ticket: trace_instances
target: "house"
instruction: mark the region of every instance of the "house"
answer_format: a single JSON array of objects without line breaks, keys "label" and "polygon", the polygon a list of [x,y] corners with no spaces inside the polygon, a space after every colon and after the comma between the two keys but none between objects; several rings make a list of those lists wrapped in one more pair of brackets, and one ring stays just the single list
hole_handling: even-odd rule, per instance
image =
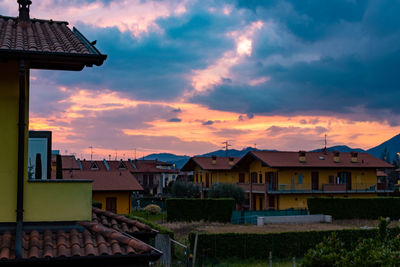
[{"label": "house", "polygon": [[81,264],[107,266],[115,266],[128,265],[145,266],[159,258],[161,253],[138,239],[92,221],[92,180],[28,179],[28,149],[29,81],[30,69],[70,70],[77,71],[81,70],[86,66],[101,65],[106,58],[77,29],[70,30],[67,22],[50,20],[30,19],[30,0],[18,0],[19,13],[18,17],[0,16],[0,70],[2,74],[0,81],[0,122],[2,126],[0,146],[2,151],[0,158],[0,217],[0,265],[62,265]]},{"label": "house", "polygon": [[[77,160],[72,156],[62,156],[62,161],[67,163],[63,169],[63,179],[86,179],[93,180],[92,194],[92,199],[98,202],[102,203],[102,209],[119,214],[131,214],[132,193],[136,192],[138,193],[143,191],[142,186],[137,181],[128,169],[123,161],[108,161],[104,160],[100,161],[83,161]],[[77,165],[79,169],[75,169]]]},{"label": "house", "polygon": [[181,171],[187,171],[185,172],[193,171],[193,176],[194,182],[199,184],[204,190],[208,190],[215,183],[237,183],[238,181],[245,182],[245,173],[237,171],[232,169],[235,164],[239,161],[240,157],[222,157],[212,156],[210,157],[194,157],[190,158],[187,162],[181,169]]},{"label": "house", "polygon": [[279,209],[302,209],[307,208],[307,198],[312,197],[372,197],[393,192],[385,183],[380,183],[377,174],[377,169],[392,168],[393,166],[367,153],[346,152],[310,152],[250,151],[235,164],[234,169],[240,172],[246,172],[245,182],[237,180],[237,184],[245,190],[248,203],[250,210]]},{"label": "house", "polygon": [[156,160],[131,160],[125,161],[126,165],[137,180],[144,189],[144,193],[147,195],[160,195],[164,193],[164,190],[167,186],[169,182],[174,181],[177,177],[179,171],[173,168],[172,164]]}]

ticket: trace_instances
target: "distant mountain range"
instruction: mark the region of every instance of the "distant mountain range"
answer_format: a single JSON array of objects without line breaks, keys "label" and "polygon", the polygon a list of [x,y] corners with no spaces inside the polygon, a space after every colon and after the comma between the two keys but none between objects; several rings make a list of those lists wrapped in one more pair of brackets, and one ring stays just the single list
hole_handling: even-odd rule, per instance
[{"label": "distant mountain range", "polygon": [[[371,154],[378,158],[382,158],[383,153],[386,148],[390,163],[397,157],[397,153],[400,152],[400,134],[399,134],[377,146],[367,150],[365,150],[358,148],[351,148],[345,145],[333,146],[326,149],[329,151],[350,152],[353,151],[362,152],[366,152]],[[156,154],[151,154],[144,157],[143,159],[148,160],[155,160],[155,159],[173,164],[175,164],[175,167],[179,169],[189,160],[190,156],[183,155],[176,155],[169,153],[160,153]],[[241,150],[232,149],[228,150],[228,156],[233,157],[240,157],[244,155],[250,151],[259,150],[252,147],[248,147]],[[215,155],[218,157],[226,157],[226,150],[218,150],[200,155],[195,156],[210,156]],[[311,152],[321,151],[323,149],[316,149]],[[277,151],[275,150],[266,150],[269,151]]]}]

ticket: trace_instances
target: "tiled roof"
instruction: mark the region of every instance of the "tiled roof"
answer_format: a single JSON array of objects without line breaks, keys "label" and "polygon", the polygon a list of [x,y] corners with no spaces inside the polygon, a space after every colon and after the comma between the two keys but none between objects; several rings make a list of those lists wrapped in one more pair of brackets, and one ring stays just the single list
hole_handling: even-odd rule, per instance
[{"label": "tiled roof", "polygon": [[143,189],[136,179],[128,170],[114,171],[108,171],[104,169],[98,170],[90,170],[82,171],[78,170],[66,171],[68,170],[63,171],[63,179],[76,179],[93,180],[93,191],[142,191]]},{"label": "tiled roof", "polygon": [[336,167],[355,168],[392,168],[393,166],[380,159],[377,158],[368,153],[358,153],[357,162],[352,162],[352,157],[350,152],[341,152],[339,156],[339,162],[334,161],[334,152],[306,152],[305,157],[306,158],[305,162],[300,162],[299,157],[299,152],[263,151],[251,151],[242,158],[239,163],[249,157],[253,157],[258,159],[267,165],[273,167],[331,167],[338,168]]},{"label": "tiled roof", "polygon": [[135,236],[135,234],[143,234],[147,233],[148,234],[155,235],[159,232],[149,226],[139,222],[140,221],[130,219],[124,216],[113,213],[108,211],[104,211],[98,208],[93,207],[92,221],[121,232],[124,232],[129,234]]},{"label": "tiled roof", "polygon": [[[18,18],[2,16],[0,16],[0,58],[4,57],[11,58],[29,58],[31,63],[31,68],[70,69],[86,66],[101,65],[107,56],[103,55],[75,28],[71,31],[67,22],[47,20],[32,19],[27,23],[19,23]],[[61,61],[69,59],[67,63]]]},{"label": "tiled roof", "polygon": [[[63,170],[68,170],[72,169],[79,170],[80,168],[75,156],[71,155],[61,155],[62,167]],[[56,159],[57,155],[52,155],[52,165],[55,166],[56,166]]]},{"label": "tiled roof", "polygon": [[[130,171],[137,173],[178,173],[178,170],[157,168],[157,166],[171,166],[171,164],[165,162],[161,162],[156,160],[133,160],[132,163],[137,167]],[[131,164],[128,161],[127,164]]]},{"label": "tiled roof", "polygon": [[[57,259],[90,257],[93,259],[97,256],[116,258],[121,257],[131,257],[133,259],[139,256],[155,256],[159,257],[160,253],[145,243],[135,238],[126,235],[115,230],[94,222],[78,222],[75,229],[69,230],[37,230],[35,229],[23,232],[22,249],[23,247],[22,255],[23,259],[34,260],[38,260],[42,259],[48,261],[57,260]],[[0,264],[11,260],[15,260],[15,235],[10,229],[0,233]]]},{"label": "tiled roof", "polygon": [[[216,157],[215,164],[213,164],[213,162],[212,157],[192,157],[182,168],[181,170],[186,171],[192,171],[196,165],[200,166],[203,170],[231,170],[234,164],[238,162],[240,158],[238,157]],[[229,164],[230,159],[234,160],[233,161],[233,165]]]}]

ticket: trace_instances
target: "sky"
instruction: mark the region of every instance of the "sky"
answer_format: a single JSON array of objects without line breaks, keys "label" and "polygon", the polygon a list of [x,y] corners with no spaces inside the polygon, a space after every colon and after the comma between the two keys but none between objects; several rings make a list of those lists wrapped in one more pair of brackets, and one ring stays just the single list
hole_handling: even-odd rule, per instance
[{"label": "sky", "polygon": [[[81,158],[90,158],[91,150],[94,158],[138,158],[148,154],[166,152],[190,156],[221,149],[226,140],[236,149],[252,146],[261,149],[273,149],[289,151],[308,150],[324,147],[325,134],[328,146],[341,145],[365,149],[373,147],[400,133],[400,37],[400,0],[334,0],[330,1],[310,0],[273,0],[267,1],[245,0],[124,0],[33,0],[30,16],[34,18],[68,21],[71,28],[76,26],[90,41],[97,40],[96,48],[109,56],[101,67],[86,68],[81,72],[32,70],[30,88],[30,130],[51,130],[53,134],[53,149],[58,149],[63,154],[73,154]],[[0,15],[17,16],[17,4],[15,0],[0,0]]]}]

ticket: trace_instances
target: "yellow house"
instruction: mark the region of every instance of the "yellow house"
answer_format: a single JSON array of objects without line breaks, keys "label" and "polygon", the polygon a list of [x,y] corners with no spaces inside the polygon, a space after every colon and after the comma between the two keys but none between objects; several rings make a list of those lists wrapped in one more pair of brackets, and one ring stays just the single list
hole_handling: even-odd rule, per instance
[{"label": "yellow house", "polygon": [[233,166],[237,163],[240,158],[236,157],[222,157],[212,156],[210,157],[194,157],[190,158],[186,164],[181,168],[181,171],[193,171],[193,176],[194,182],[200,185],[203,190],[208,190],[215,183],[237,183],[238,181],[245,182],[248,178],[246,180],[246,173],[232,170]]},{"label": "yellow house", "polygon": [[[127,162],[121,161],[109,161],[105,160],[99,161],[84,161],[76,160],[74,156],[62,156],[62,162],[69,162],[65,169],[63,166],[63,179],[88,179],[93,180],[93,200],[101,203],[103,210],[119,214],[131,214],[132,198],[132,193],[135,192],[143,191],[143,187],[138,182],[128,169]],[[69,166],[71,169],[67,170]]]},{"label": "yellow house", "polygon": [[250,210],[281,209],[307,209],[307,198],[312,197],[374,197],[379,194],[393,192],[387,188],[387,184],[378,182],[377,169],[386,168],[392,168],[393,166],[367,153],[361,153],[353,152],[349,153],[331,152],[308,152],[250,151],[235,164],[234,170],[246,171],[250,179],[243,182],[237,180],[237,184],[245,190]]}]

